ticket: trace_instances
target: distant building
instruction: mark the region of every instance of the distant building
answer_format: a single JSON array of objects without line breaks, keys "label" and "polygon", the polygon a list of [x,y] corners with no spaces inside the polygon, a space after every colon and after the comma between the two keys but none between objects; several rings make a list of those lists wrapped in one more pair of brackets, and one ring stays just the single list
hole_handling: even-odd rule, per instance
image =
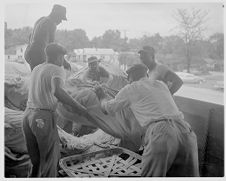
[{"label": "distant building", "polygon": [[102,60],[103,61],[110,62],[114,64],[119,64],[118,59],[118,53],[116,52],[112,49],[95,48],[85,48],[83,49],[75,49],[74,52],[76,55],[76,61],[78,61],[87,62],[88,58],[92,56],[96,56],[97,58]]},{"label": "distant building", "polygon": [[25,45],[20,45],[12,47],[9,48],[5,50],[5,61],[11,61],[23,63],[25,61],[24,57],[25,49],[26,51],[27,44],[23,44]]}]

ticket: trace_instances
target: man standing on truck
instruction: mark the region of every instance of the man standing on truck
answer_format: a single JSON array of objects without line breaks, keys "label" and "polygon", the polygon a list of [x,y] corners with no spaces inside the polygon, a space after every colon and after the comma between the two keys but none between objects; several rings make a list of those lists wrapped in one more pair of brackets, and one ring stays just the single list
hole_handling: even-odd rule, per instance
[{"label": "man standing on truck", "polygon": [[170,92],[166,85],[161,81],[151,79],[147,77],[148,68],[143,64],[135,64],[126,71],[128,75],[129,84],[122,88],[115,97],[114,99],[110,100],[102,98],[101,103],[102,109],[109,113],[120,111],[125,107],[130,107],[133,113],[143,130],[143,141],[144,151],[142,155],[142,171],[141,176],[146,177],[167,177],[165,176],[174,177],[199,176],[198,152],[197,139],[195,134],[188,123],[184,119],[183,113],[180,112],[172,97]]},{"label": "man standing on truck", "polygon": [[166,66],[161,64],[157,63],[155,59],[155,51],[153,47],[148,46],[144,46],[143,49],[138,52],[140,54],[140,58],[143,64],[144,64],[148,67],[149,71],[148,73],[149,77],[150,78],[154,80],[159,80],[164,82],[168,87],[172,95],[182,86],[183,82],[180,77]]},{"label": "man standing on truck", "polygon": [[46,62],[39,65],[35,67],[31,74],[31,78],[28,97],[27,106],[24,114],[23,123],[23,130],[28,151],[33,167],[30,176],[33,177],[57,177],[57,168],[60,154],[59,149],[59,138],[57,129],[56,118],[57,115],[56,110],[58,102],[71,106],[74,111],[78,114],[90,118],[90,117],[85,107],[75,100],[65,91],[64,84],[66,76],[64,71],[61,67],[63,63],[64,59],[63,58],[66,53],[66,49],[58,44],[52,43],[46,47],[46,53],[47,57]]},{"label": "man standing on truck", "polygon": [[[56,4],[55,4],[52,9],[51,14],[50,12],[49,16],[43,17],[37,20],[34,26],[33,31],[29,38],[29,44],[26,50],[24,55],[25,59],[30,66],[31,70],[31,72],[34,68],[34,67],[44,62],[45,62],[46,58],[44,50],[48,44],[55,41],[55,34],[57,25],[59,25],[62,21],[63,20],[67,20],[66,15],[66,8],[63,6]],[[69,64],[65,59],[63,64],[64,68],[70,70],[71,68],[70,64]]]}]

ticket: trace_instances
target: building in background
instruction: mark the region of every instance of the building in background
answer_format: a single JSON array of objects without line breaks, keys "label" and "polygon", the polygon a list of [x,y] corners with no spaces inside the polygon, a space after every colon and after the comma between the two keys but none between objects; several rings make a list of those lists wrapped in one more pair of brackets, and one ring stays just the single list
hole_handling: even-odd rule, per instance
[{"label": "building in background", "polygon": [[76,55],[76,61],[83,62],[87,62],[88,58],[92,56],[96,56],[97,58],[102,60],[103,61],[110,62],[114,64],[119,65],[118,58],[118,53],[116,52],[112,49],[95,48],[85,48],[83,49],[75,49],[74,52]]},{"label": "building in background", "polygon": [[24,45],[19,45],[12,47],[9,48],[5,50],[5,61],[9,61],[14,62],[23,63],[25,62],[24,55],[27,45],[28,44],[22,44]]}]

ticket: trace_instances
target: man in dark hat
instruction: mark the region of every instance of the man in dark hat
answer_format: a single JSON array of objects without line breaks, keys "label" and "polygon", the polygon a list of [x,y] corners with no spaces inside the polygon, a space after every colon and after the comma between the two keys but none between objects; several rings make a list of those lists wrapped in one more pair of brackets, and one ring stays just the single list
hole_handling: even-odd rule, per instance
[{"label": "man in dark hat", "polygon": [[124,107],[129,106],[137,120],[143,129],[143,141],[144,151],[142,157],[142,171],[141,176],[146,177],[151,177],[170,176],[174,177],[179,176],[199,176],[198,152],[197,145],[197,139],[189,124],[184,120],[183,113],[179,111],[167,86],[161,81],[149,79],[147,75],[148,68],[143,64],[136,64],[127,70],[129,84],[122,88],[113,100],[101,100],[101,106],[106,112],[111,113],[119,111]]},{"label": "man in dark hat", "polygon": [[[57,5],[58,4],[54,5],[50,14],[46,17],[42,17],[38,19],[34,26],[32,34],[30,36],[29,40],[29,44],[26,50],[24,55],[25,59],[28,63],[30,66],[31,70],[33,70],[35,66],[36,66],[44,62],[45,62],[46,58],[44,50],[48,44],[55,41],[55,33],[57,25],[59,25],[62,21],[63,20],[67,20],[66,15],[66,10],[65,6]],[[63,65],[65,68],[70,70],[71,68],[70,64],[65,60]]]},{"label": "man in dark hat", "polygon": [[59,139],[56,122],[56,115],[57,117],[56,109],[59,102],[71,106],[75,113],[88,117],[89,115],[85,107],[84,107],[70,96],[65,90],[64,86],[65,78],[66,78],[65,71],[61,67],[63,63],[66,52],[65,48],[55,43],[52,43],[46,46],[46,53],[47,57],[46,62],[38,65],[34,68],[31,74],[31,78],[28,96],[27,106],[26,110],[24,114],[23,123],[23,130],[28,151],[31,161],[33,167],[31,172],[30,177],[57,177],[57,168],[60,154],[59,149]]},{"label": "man in dark hat", "polygon": [[149,71],[149,77],[152,79],[160,80],[164,82],[168,87],[171,93],[172,94],[173,94],[182,86],[183,82],[180,77],[167,67],[164,65],[160,64],[155,61],[155,51],[153,47],[148,46],[144,46],[143,49],[138,52],[140,54],[140,58],[142,62],[143,63],[148,67]]},{"label": "man in dark hat", "polygon": [[104,68],[99,65],[99,61],[96,56],[92,56],[88,58],[88,70],[84,73],[83,78],[84,81],[95,81],[101,83],[106,83],[106,84],[112,80],[113,78]]}]

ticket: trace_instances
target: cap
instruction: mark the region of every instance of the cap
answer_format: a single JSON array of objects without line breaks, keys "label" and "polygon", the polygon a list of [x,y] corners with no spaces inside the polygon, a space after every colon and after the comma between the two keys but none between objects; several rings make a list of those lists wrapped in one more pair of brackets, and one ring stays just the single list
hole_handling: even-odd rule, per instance
[{"label": "cap", "polygon": [[52,12],[51,13],[55,14],[61,17],[63,21],[64,20],[67,20],[66,15],[66,7],[56,4],[55,4],[52,9]]},{"label": "cap", "polygon": [[146,45],[147,46],[143,46],[143,50],[144,50],[153,54],[155,54],[155,49],[153,47]]},{"label": "cap", "polygon": [[88,63],[97,62],[99,61],[96,56],[92,56],[88,58]]},{"label": "cap", "polygon": [[61,55],[65,55],[67,53],[66,49],[62,46],[56,43],[52,43],[48,44],[45,50],[46,54],[49,58],[49,56]]},{"label": "cap", "polygon": [[128,75],[132,73],[145,73],[143,72],[147,73],[148,69],[148,67],[146,65],[142,64],[135,64],[131,66],[126,72]]},{"label": "cap", "polygon": [[146,45],[148,46],[143,46],[143,49],[137,52],[140,54],[145,53],[143,54],[147,53],[145,54],[150,54],[154,55],[155,53],[155,49],[153,47]]}]

